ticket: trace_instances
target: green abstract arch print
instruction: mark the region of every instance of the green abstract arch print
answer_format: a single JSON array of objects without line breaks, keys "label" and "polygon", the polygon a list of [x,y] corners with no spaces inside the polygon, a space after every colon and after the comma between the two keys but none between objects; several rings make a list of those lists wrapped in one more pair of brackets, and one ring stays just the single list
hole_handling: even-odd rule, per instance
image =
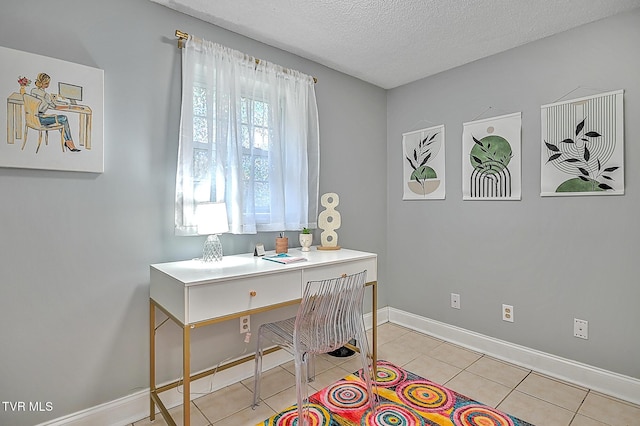
[{"label": "green abstract arch print", "polygon": [[521,112],[463,123],[463,200],[520,200],[521,194]]},{"label": "green abstract arch print", "polygon": [[495,198],[510,197],[512,188],[511,175],[508,165],[513,155],[511,146],[508,141],[504,137],[496,135],[490,135],[480,139],[472,136],[474,143],[470,153],[470,160],[473,167],[470,184],[471,192],[471,197],[478,197],[482,198],[487,197]]},{"label": "green abstract arch print", "polygon": [[497,174],[503,171],[508,165],[512,157],[512,151],[511,146],[505,138],[497,135],[490,135],[479,140],[473,137],[475,144],[472,149],[470,155],[470,159],[473,167],[482,171],[488,174]]}]

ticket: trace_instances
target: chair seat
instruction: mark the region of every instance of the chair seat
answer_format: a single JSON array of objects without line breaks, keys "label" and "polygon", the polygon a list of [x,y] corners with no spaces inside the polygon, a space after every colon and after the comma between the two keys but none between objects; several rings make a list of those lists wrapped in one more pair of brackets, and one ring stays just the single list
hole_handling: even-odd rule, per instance
[{"label": "chair seat", "polygon": [[287,319],[262,325],[260,329],[260,334],[264,336],[273,343],[285,349],[293,350],[293,337],[296,317],[292,317]]},{"label": "chair seat", "polygon": [[[293,353],[294,347],[294,337],[296,316],[287,319],[261,325],[259,333],[261,336],[291,353]],[[311,341],[312,337],[301,330],[297,330],[300,348],[305,352],[311,354],[321,354],[333,351],[343,346],[355,337],[355,335],[338,341],[328,342],[314,345]]]}]

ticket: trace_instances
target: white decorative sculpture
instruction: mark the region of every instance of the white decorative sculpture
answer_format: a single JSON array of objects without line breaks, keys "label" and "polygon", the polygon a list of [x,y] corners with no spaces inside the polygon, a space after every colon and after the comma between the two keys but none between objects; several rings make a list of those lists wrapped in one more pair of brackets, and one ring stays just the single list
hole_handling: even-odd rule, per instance
[{"label": "white decorative sculpture", "polygon": [[339,212],[334,209],[339,203],[339,196],[335,193],[327,193],[321,196],[321,205],[326,209],[320,213],[318,219],[319,228],[323,230],[321,234],[321,246],[317,249],[324,250],[336,250],[341,248],[338,245],[338,236],[335,230],[341,227],[341,217]]}]

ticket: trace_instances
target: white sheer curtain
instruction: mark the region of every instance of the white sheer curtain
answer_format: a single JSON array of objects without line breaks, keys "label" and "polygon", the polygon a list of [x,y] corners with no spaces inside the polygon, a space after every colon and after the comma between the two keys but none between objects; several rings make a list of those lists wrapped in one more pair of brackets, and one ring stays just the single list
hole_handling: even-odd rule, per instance
[{"label": "white sheer curtain", "polygon": [[318,117],[313,78],[297,71],[285,69],[277,65],[256,59],[240,52],[191,36],[182,50],[182,100],[179,149],[176,182],[176,235],[194,235],[198,232],[194,214],[197,203],[209,201],[227,202],[230,232],[237,234],[255,233],[261,231],[299,230],[303,227],[316,227],[319,192],[319,146]]}]

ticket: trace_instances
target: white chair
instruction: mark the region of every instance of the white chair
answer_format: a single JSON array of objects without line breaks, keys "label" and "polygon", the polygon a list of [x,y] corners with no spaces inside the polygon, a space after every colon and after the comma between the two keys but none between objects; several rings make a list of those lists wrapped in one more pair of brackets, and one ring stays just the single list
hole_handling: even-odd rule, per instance
[{"label": "white chair", "polygon": [[[64,129],[64,124],[58,123],[56,118],[56,124],[46,125],[42,125],[38,117],[38,108],[41,101],[37,98],[28,94],[23,95],[25,115],[25,121],[24,140],[21,148],[23,151],[27,141],[27,135],[28,127],[39,131],[39,135],[38,144],[35,152],[38,153],[42,139],[42,132],[46,131],[45,140],[45,144],[48,145],[48,130],[60,130],[61,146],[64,153],[64,137],[63,133]],[[57,117],[54,115],[49,115],[52,117]]]},{"label": "white chair", "polygon": [[253,408],[257,406],[260,400],[260,381],[262,369],[262,357],[266,343],[271,343],[281,347],[294,355],[296,382],[299,426],[307,425],[308,421],[308,407],[309,399],[307,382],[313,377],[312,359],[315,355],[331,352],[343,346],[353,339],[357,341],[370,404],[373,409],[378,406],[373,390],[373,371],[363,318],[363,302],[366,279],[366,270],[359,273],[321,281],[310,281],[306,284],[301,304],[295,317],[280,321],[264,324],[259,328],[255,364]]}]

